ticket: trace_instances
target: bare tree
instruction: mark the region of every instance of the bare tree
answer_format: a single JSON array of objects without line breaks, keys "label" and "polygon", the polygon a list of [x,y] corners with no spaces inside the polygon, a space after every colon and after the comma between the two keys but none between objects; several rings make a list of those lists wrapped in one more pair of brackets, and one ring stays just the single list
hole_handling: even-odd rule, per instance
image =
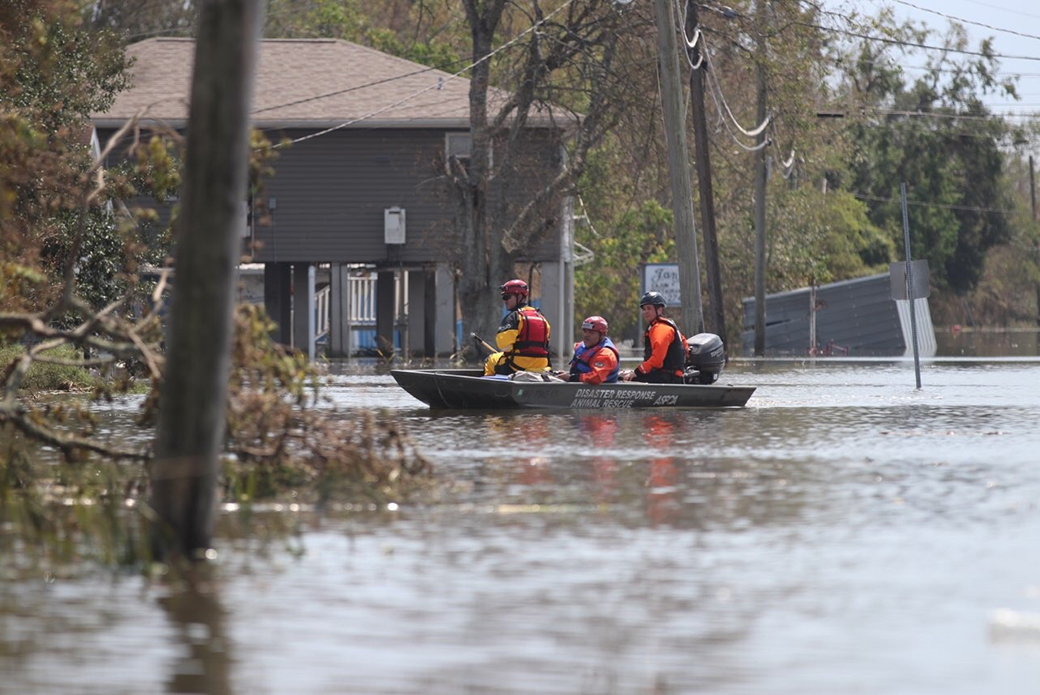
[{"label": "bare tree", "polygon": [[[539,0],[532,4],[503,0],[463,0],[471,36],[473,64],[469,94],[471,145],[468,167],[454,157],[449,160],[458,246],[459,294],[465,332],[493,333],[497,324],[498,298],[495,288],[514,273],[515,262],[523,257],[523,250],[561,227],[562,198],[572,192],[586,165],[586,154],[616,122],[626,103],[623,76],[613,68],[624,17],[612,3],[601,0],[573,0],[547,12]],[[555,170],[547,178],[542,171],[533,190],[529,184],[530,172],[520,165],[533,140],[529,124],[534,117],[553,121],[560,155]],[[495,46],[507,23],[515,26],[512,38]],[[493,86],[493,69],[500,77]]]}]

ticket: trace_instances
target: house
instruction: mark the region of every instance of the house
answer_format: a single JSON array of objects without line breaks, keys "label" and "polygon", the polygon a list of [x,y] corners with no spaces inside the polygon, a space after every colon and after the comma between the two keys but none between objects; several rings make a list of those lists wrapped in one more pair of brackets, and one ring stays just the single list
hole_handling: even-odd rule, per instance
[{"label": "house", "polygon": [[[453,214],[445,174],[449,155],[465,160],[469,146],[469,80],[342,40],[322,39],[261,40],[252,114],[253,124],[274,143],[285,143],[259,196],[242,204],[249,223],[243,223],[243,250],[253,264],[263,264],[263,302],[278,325],[277,338],[314,354],[318,323],[327,316],[318,306],[327,298],[328,350],[331,355],[349,355],[357,346],[358,324],[375,317],[371,331],[410,355],[446,355],[458,350],[458,318],[453,261],[457,252],[451,243]],[[133,61],[131,85],[106,112],[92,118],[103,143],[139,112],[142,124],[162,124],[185,129],[195,41],[181,38],[152,38],[127,47]],[[566,202],[557,229],[521,257],[534,280],[534,298],[554,326],[573,326],[573,220]],[[525,131],[532,186],[563,159],[561,130],[551,120],[534,115]],[[554,351],[563,356],[571,352],[570,330],[555,330]],[[518,189],[498,189],[490,195],[518,195]]]}]

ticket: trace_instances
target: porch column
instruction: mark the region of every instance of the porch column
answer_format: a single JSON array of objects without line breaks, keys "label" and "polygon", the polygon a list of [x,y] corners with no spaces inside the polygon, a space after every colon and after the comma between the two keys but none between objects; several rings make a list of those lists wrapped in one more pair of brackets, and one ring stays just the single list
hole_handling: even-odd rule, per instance
[{"label": "porch column", "polygon": [[275,342],[286,345],[291,344],[291,299],[291,267],[289,263],[279,262],[269,262],[264,264],[264,305],[267,313],[277,325],[271,335]]},{"label": "porch column", "polygon": [[415,356],[432,357],[432,350],[427,349],[427,342],[426,338],[427,326],[432,320],[432,315],[428,310],[428,304],[435,289],[430,281],[433,275],[423,270],[408,271],[408,308],[407,327],[408,343],[404,353],[409,356]]},{"label": "porch column", "polygon": [[293,347],[307,355],[308,359],[313,360],[315,355],[315,269],[312,263],[293,263]]},{"label": "porch column", "polygon": [[329,353],[330,357],[349,357],[351,349],[351,329],[349,308],[350,304],[350,296],[349,267],[345,264],[333,263],[330,269],[330,302]]},{"label": "porch column", "polygon": [[378,350],[384,354],[394,349],[394,332],[396,280],[394,271],[379,271],[377,275],[376,288],[376,345]]},{"label": "porch column", "polygon": [[432,286],[432,291],[427,293],[427,301],[433,301],[433,309],[429,310],[428,317],[433,321],[428,321],[429,327],[433,334],[433,349],[430,355],[443,356],[448,356],[456,352],[459,347],[456,343],[456,323],[454,278],[448,265],[444,263],[438,263],[435,268]]}]

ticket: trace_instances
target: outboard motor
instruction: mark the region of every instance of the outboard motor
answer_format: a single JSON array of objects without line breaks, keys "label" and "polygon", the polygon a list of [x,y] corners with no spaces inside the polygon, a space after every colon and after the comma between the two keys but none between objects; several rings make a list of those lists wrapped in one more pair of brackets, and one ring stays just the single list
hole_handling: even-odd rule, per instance
[{"label": "outboard motor", "polygon": [[684,374],[684,383],[693,384],[712,384],[717,381],[725,365],[726,360],[723,342],[718,335],[711,333],[700,333],[687,339],[686,362]]}]

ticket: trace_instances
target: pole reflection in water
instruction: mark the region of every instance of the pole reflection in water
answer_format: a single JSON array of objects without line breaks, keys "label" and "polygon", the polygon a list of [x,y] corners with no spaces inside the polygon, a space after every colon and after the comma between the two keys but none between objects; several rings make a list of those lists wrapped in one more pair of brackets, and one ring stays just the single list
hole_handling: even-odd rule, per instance
[{"label": "pole reflection in water", "polygon": [[166,683],[166,692],[181,695],[230,695],[232,691],[230,683],[230,672],[231,660],[225,626],[225,613],[214,586],[176,589],[158,599],[158,603],[167,615],[175,629],[176,639],[182,647],[181,655],[171,664],[169,676]]},{"label": "pole reflection in water", "polygon": [[674,427],[672,422],[658,415],[648,415],[645,420],[643,430],[648,448],[660,455],[650,459],[647,487],[648,518],[655,525],[674,523],[679,516],[681,503],[679,498],[680,474],[674,456],[667,455],[674,442]]},{"label": "pole reflection in water", "polygon": [[616,458],[609,452],[614,447],[618,426],[616,418],[596,414],[578,417],[578,430],[588,442],[591,449],[595,454],[592,460],[593,493],[596,504],[610,504],[617,493],[617,474],[618,464]]}]

